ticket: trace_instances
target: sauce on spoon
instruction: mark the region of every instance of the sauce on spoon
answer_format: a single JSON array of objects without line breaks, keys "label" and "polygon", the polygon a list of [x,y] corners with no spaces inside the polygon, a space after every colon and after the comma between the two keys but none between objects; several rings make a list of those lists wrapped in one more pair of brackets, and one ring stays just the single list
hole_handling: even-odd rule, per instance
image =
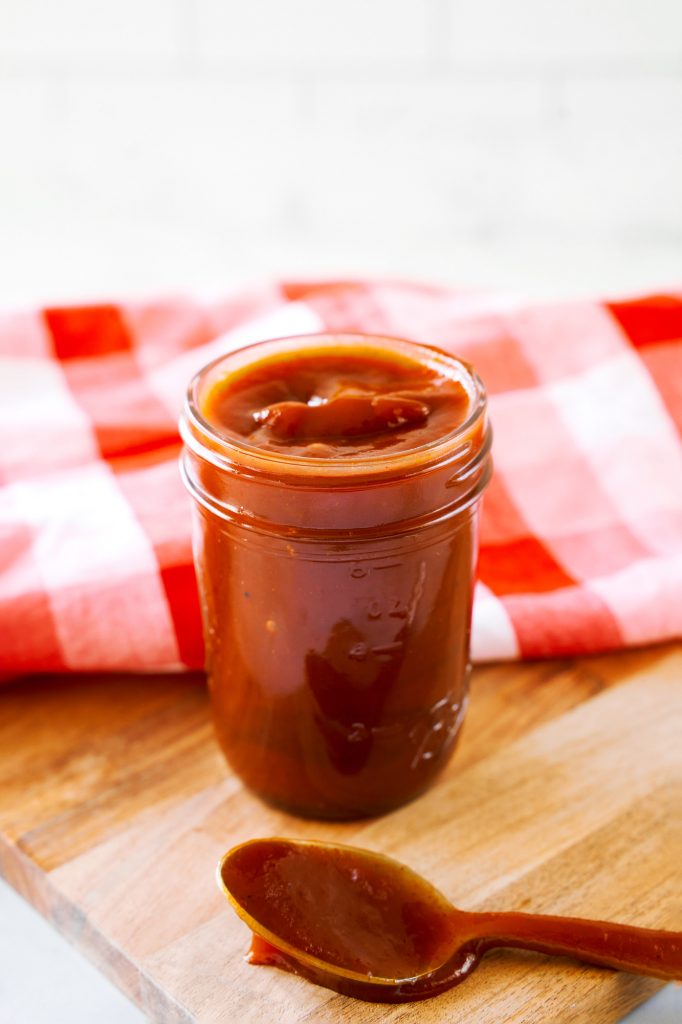
[{"label": "sauce on spoon", "polygon": [[278,966],[338,992],[368,1001],[397,1002],[428,998],[463,981],[488,949],[501,946],[524,948],[555,956],[572,956],[591,963],[670,980],[682,978],[682,934],[604,922],[516,913],[470,913],[455,908],[441,893],[413,871],[393,859],[358,848],[325,843],[276,838],[249,841],[227,852],[219,866],[219,882],[238,915],[248,924],[254,934],[248,962]]}]

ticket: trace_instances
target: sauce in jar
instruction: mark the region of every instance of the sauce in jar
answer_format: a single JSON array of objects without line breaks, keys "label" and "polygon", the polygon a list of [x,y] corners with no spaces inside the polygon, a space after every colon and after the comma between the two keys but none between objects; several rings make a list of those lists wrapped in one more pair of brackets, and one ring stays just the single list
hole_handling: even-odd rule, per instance
[{"label": "sauce in jar", "polygon": [[202,414],[217,432],[229,438],[243,438],[260,449],[285,452],[311,458],[351,458],[358,455],[413,449],[452,432],[465,421],[470,410],[470,397],[462,383],[429,366],[388,355],[361,351],[349,355],[321,352],[293,353],[249,365],[236,374],[215,382],[202,402]]},{"label": "sauce in jar", "polygon": [[197,503],[195,556],[202,600],[209,680],[217,737],[230,765],[251,789],[271,803],[310,817],[350,818],[382,813],[418,795],[430,784],[451,755],[465,709],[477,504],[491,468],[484,388],[468,366],[436,349],[394,339],[331,334],[279,340],[245,348],[211,364],[192,383],[182,423],[185,479]]}]

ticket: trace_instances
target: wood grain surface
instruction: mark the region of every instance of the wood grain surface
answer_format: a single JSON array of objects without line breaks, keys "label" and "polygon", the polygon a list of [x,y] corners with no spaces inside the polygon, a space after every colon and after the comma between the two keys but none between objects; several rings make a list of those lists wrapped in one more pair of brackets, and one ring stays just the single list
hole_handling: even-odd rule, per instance
[{"label": "wood grain surface", "polygon": [[222,851],[250,836],[283,835],[337,839],[389,853],[420,871],[464,909],[511,909],[601,917],[647,926],[682,928],[682,653],[669,646],[602,658],[478,668],[474,674],[471,705],[458,754],[436,787],[415,803],[380,820],[339,825],[304,822],[263,806],[229,774],[213,741],[205,689],[200,677],[77,677],[20,681],[0,692],[0,872],[155,1020],[163,1022],[345,1022],[472,1022],[604,1024],[616,1021],[660,986],[656,981],[528,954],[492,953],[466,984],[428,1002],[391,1007],[373,1006],[340,997],[273,969],[249,967],[243,960],[249,936],[217,890],[213,871]]}]

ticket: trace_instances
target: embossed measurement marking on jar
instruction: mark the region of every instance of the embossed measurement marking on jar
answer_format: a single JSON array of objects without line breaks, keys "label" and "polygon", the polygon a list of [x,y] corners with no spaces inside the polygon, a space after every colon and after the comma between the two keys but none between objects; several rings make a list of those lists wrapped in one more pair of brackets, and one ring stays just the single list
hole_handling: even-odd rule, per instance
[{"label": "embossed measurement marking on jar", "polygon": [[397,655],[403,651],[404,645],[402,641],[397,640],[383,645],[377,645],[371,649],[377,661],[385,663],[392,661]]},{"label": "embossed measurement marking on jar", "polygon": [[351,647],[348,652],[348,657],[353,660],[358,661],[364,661],[369,655],[373,655],[379,660],[388,660],[391,656],[402,650],[404,646],[403,642],[399,640],[391,642],[370,646],[363,642],[358,642]]},{"label": "embossed measurement marking on jar", "polygon": [[350,574],[352,578],[357,579],[365,578],[367,576],[371,573],[387,570],[402,568],[404,563],[398,562],[384,565],[373,565],[366,568],[358,566],[352,569]]}]

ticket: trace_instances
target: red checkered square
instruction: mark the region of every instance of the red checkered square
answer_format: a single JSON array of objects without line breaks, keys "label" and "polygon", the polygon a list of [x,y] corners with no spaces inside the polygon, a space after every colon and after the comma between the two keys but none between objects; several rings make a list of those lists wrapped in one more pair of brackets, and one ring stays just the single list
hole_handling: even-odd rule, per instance
[{"label": "red checkered square", "polygon": [[493,592],[501,596],[532,591],[536,593],[544,593],[573,585],[574,580],[564,572],[547,549],[537,538],[528,536],[505,544],[483,545],[480,551],[478,566],[479,577]]},{"label": "red checkered square", "polygon": [[658,295],[616,303],[607,303],[606,308],[618,322],[633,345],[639,348],[670,342],[679,342],[682,338],[682,296],[668,295]]},{"label": "red checkered square", "polygon": [[62,360],[103,357],[112,353],[129,351],[131,344],[131,338],[123,319],[120,309],[115,306],[106,305],[75,308],[62,308],[48,309],[44,311],[44,318],[52,337],[55,355]]}]

